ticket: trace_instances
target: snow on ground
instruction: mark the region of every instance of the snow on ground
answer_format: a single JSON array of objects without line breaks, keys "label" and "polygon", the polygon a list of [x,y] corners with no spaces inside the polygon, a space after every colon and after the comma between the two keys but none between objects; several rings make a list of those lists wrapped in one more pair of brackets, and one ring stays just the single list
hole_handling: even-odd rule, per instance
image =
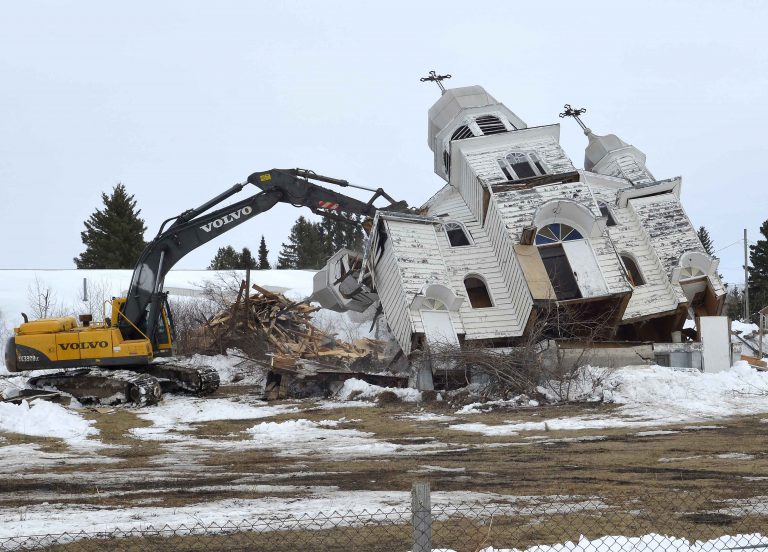
[{"label": "snow on ground", "polygon": [[466,405],[457,411],[457,414],[469,414],[487,412],[494,410],[500,407],[505,407],[516,408],[522,406],[527,406],[534,407],[539,406],[539,402],[535,400],[530,399],[525,395],[520,395],[510,399],[489,401],[480,403],[474,403]]},{"label": "snow on ground", "polygon": [[252,437],[253,442],[264,448],[277,449],[280,456],[293,456],[320,455],[338,459],[361,458],[400,454],[445,448],[445,445],[436,441],[424,444],[399,445],[374,438],[374,434],[353,429],[338,428],[345,420],[325,420],[317,422],[303,419],[280,422],[263,422],[247,430]]},{"label": "snow on ground", "polygon": [[353,378],[345,381],[341,389],[337,392],[336,396],[341,400],[358,399],[374,399],[385,392],[392,392],[401,400],[407,402],[415,402],[421,400],[421,392],[411,388],[387,388],[371,384],[358,379]]},{"label": "snow on ground", "polygon": [[[410,491],[367,491],[339,490],[334,487],[305,487],[305,496],[298,500],[287,500],[283,497],[265,497],[257,499],[227,499],[171,508],[155,507],[141,507],[110,509],[91,506],[68,504],[43,504],[25,507],[21,515],[18,508],[0,509],[0,538],[26,535],[110,531],[117,527],[124,530],[183,525],[240,523],[244,520],[272,521],[273,528],[298,526],[295,520],[303,516],[327,515],[329,529],[344,523],[339,517],[331,517],[332,512],[342,512],[350,517],[348,524],[361,523],[370,518],[362,514],[359,520],[354,515],[383,511],[390,514],[397,512],[407,521]],[[532,504],[541,504],[533,509],[542,513],[558,511],[566,502],[573,511],[600,509],[602,505],[594,499],[583,502],[567,497],[556,497],[554,502],[547,497],[524,497],[467,491],[431,492],[432,505],[443,505],[480,503],[507,509],[510,513],[531,512]],[[387,520],[386,514],[382,514],[381,519]]]},{"label": "snow on ground", "polygon": [[203,398],[173,395],[165,395],[162,402],[152,407],[134,410],[139,417],[153,423],[153,427],[145,428],[135,428],[131,430],[134,435],[142,438],[157,439],[172,431],[186,431],[192,428],[189,424],[209,421],[224,420],[247,420],[271,417],[281,414],[294,413],[300,411],[296,406],[288,405],[272,405],[259,401],[256,406],[224,399]]},{"label": "snow on ground", "polygon": [[416,421],[431,422],[451,422],[457,420],[456,416],[451,416],[447,415],[429,412],[423,412],[416,414],[406,414],[398,416],[398,418],[412,420]]},{"label": "snow on ground", "polygon": [[[768,538],[758,533],[717,537],[707,541],[692,541],[667,535],[649,534],[639,537],[613,536],[607,536],[592,540],[582,536],[578,542],[568,542],[552,545],[537,545],[523,550],[517,549],[485,547],[478,552],[610,552],[618,550],[646,551],[671,550],[678,552],[709,552],[747,549],[762,550],[768,547]],[[437,552],[454,552],[451,550],[445,549]]]},{"label": "snow on ground", "polygon": [[207,366],[215,369],[219,373],[221,385],[263,385],[265,381],[265,368],[258,364],[248,359],[238,350],[233,349],[227,351],[227,355],[204,355],[196,354],[189,357],[172,358],[173,363],[190,366]]},{"label": "snow on ground", "polygon": [[[481,433],[485,435],[512,436],[527,431],[570,430],[612,428],[636,428],[684,423],[693,423],[721,419],[729,416],[754,414],[768,412],[768,373],[755,371],[744,362],[739,362],[729,370],[716,373],[681,371],[659,366],[642,366],[621,368],[612,373],[593,393],[600,395],[621,406],[616,413],[555,418],[540,422],[520,422],[512,420],[500,425],[490,425],[479,422],[456,424],[451,429]],[[456,414],[465,414],[464,408]],[[585,371],[594,370],[588,366]]]},{"label": "snow on ground", "polygon": [[85,446],[99,444],[88,437],[98,435],[98,430],[92,427],[94,422],[86,420],[74,411],[63,407],[57,404],[38,399],[31,402],[23,401],[17,405],[10,403],[0,403],[0,431],[4,431],[38,437],[55,437],[63,439],[73,446]]},{"label": "snow on ground", "polygon": [[[29,471],[66,465],[118,463],[120,459],[91,454],[85,455],[74,452],[44,452],[39,445],[30,443],[21,443],[13,445],[5,445],[0,448],[0,474],[8,477],[19,478],[19,467],[23,465],[24,471]],[[5,492],[0,497],[0,501],[7,498],[9,493]]]},{"label": "snow on ground", "polygon": [[753,323],[745,323],[734,319],[731,323],[731,330],[734,332],[738,332],[742,335],[748,335],[757,332],[759,329],[758,325]]}]

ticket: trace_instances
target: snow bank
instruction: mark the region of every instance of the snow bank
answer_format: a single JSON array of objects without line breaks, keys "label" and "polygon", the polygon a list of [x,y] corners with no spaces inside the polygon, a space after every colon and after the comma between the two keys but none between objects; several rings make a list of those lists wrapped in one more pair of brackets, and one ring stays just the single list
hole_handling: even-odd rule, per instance
[{"label": "snow bank", "polygon": [[421,392],[411,388],[391,388],[374,385],[358,379],[353,378],[345,381],[343,387],[338,391],[336,396],[341,400],[362,399],[375,399],[381,394],[385,392],[392,392],[401,400],[407,402],[415,402],[421,400]]},{"label": "snow bank", "polygon": [[[626,367],[616,370],[591,392],[621,406],[615,413],[555,418],[533,422],[512,420],[503,424],[466,423],[453,425],[451,429],[476,432],[491,436],[512,436],[525,431],[637,428],[683,423],[698,423],[730,416],[755,414],[768,412],[768,372],[759,372],[749,367],[746,362],[740,361],[729,370],[717,373],[702,373],[695,371],[681,371],[659,366]],[[598,370],[605,377],[604,369],[584,367],[583,372]],[[581,379],[585,381],[592,379],[588,374]],[[455,414],[469,413],[463,409]]]},{"label": "snow bank", "polygon": [[0,403],[0,431],[10,432],[39,437],[54,437],[63,439],[70,444],[86,444],[89,436],[98,435],[98,430],[92,427],[94,422],[86,420],[77,413],[54,403],[41,400],[34,400],[31,404],[24,400],[18,405],[7,403]]},{"label": "snow bank", "polygon": [[761,413],[768,412],[768,372],[759,372],[753,369],[745,362],[739,361],[731,369],[716,373],[707,373],[679,371],[660,366],[621,368],[606,381],[608,389],[606,393],[614,402],[623,405],[621,411],[623,415],[640,416],[650,419],[667,419],[668,423],[705,421],[729,416]]},{"label": "snow bank", "polygon": [[731,332],[739,332],[743,335],[748,335],[757,332],[759,329],[757,324],[751,323],[744,323],[734,319],[731,323]]}]

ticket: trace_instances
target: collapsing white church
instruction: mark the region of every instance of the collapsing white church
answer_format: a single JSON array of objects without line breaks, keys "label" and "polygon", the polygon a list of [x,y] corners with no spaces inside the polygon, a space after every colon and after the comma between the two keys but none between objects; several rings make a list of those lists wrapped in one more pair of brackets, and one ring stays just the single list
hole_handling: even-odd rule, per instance
[{"label": "collapsing white church", "polygon": [[609,312],[607,339],[670,342],[672,333],[681,330],[688,315],[718,315],[722,310],[726,293],[717,272],[718,260],[707,255],[680,202],[681,177],[657,180],[646,167],[644,153],[613,135],[598,136],[580,123],[578,109],[565,112],[576,116],[588,139],[583,170],[576,168],[559,144],[559,124],[531,127],[479,86],[447,89],[429,111],[429,145],[434,153],[434,171],[447,182],[414,216],[379,212],[373,226],[367,256],[368,265],[387,323],[406,355],[434,339],[462,342],[478,341],[492,346],[513,345],[524,337],[540,309],[579,307],[581,316],[590,317]]}]

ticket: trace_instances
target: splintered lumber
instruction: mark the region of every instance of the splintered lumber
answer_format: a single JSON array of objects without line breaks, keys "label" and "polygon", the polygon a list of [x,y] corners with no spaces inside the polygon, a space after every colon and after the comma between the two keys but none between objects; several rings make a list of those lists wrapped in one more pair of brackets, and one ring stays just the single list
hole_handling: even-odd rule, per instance
[{"label": "splintered lumber", "polygon": [[364,338],[351,343],[347,343],[319,329],[312,324],[312,316],[319,308],[303,302],[292,302],[280,293],[273,292],[256,284],[252,284],[253,295],[247,293],[244,281],[233,303],[210,318],[205,327],[205,335],[209,348],[217,347],[222,350],[228,347],[235,347],[243,350],[256,349],[271,358],[270,366],[280,369],[299,369],[309,361],[322,359],[322,365],[346,367],[353,361],[366,357],[378,357],[384,350],[385,342]]}]

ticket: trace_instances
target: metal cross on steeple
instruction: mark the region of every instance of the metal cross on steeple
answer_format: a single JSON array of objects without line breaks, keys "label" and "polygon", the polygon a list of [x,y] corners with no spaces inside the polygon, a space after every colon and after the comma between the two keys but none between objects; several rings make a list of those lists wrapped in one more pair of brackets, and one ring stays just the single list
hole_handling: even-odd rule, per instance
[{"label": "metal cross on steeple", "polygon": [[438,75],[434,70],[429,72],[429,77],[420,78],[421,82],[431,81],[436,83],[439,87],[441,91],[441,94],[444,94],[446,90],[441,81],[445,79],[449,79],[453,76],[449,74],[443,75]]},{"label": "metal cross on steeple", "polygon": [[585,134],[591,133],[591,130],[581,121],[580,116],[588,110],[585,108],[572,108],[570,104],[565,104],[564,107],[565,111],[559,114],[559,118],[572,117],[578,122]]}]

